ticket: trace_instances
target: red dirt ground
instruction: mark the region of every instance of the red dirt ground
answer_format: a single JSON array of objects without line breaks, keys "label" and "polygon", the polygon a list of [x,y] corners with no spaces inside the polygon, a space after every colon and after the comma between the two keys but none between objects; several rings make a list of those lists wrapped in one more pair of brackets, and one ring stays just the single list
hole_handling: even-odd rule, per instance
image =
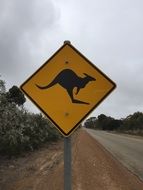
[{"label": "red dirt ground", "polygon": [[[101,145],[88,134],[84,130],[80,130],[72,136],[73,142],[73,153],[72,160],[73,174],[72,182],[73,190],[143,190],[143,182],[130,172],[123,166]],[[63,190],[63,142],[59,142],[53,144],[47,148],[44,148],[25,157],[10,161],[2,160],[0,164],[0,190]]]}]

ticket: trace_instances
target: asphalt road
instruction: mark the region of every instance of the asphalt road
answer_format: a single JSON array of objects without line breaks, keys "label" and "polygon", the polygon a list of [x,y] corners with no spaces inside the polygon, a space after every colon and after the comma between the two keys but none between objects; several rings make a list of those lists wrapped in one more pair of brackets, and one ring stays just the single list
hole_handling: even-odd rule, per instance
[{"label": "asphalt road", "polygon": [[86,129],[88,133],[92,136],[100,143],[110,152],[112,153],[114,157],[115,157],[125,166],[132,172],[138,176],[142,181],[143,179],[143,138],[137,137],[139,138],[129,135],[125,135],[109,133],[109,132]]}]

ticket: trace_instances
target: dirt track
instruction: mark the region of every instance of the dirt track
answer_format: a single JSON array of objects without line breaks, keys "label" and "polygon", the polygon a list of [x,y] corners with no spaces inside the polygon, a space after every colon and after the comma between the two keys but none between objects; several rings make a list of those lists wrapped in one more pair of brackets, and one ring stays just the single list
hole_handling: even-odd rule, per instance
[{"label": "dirt track", "polygon": [[[79,131],[74,138],[73,149],[73,190],[143,190],[143,183],[137,177],[132,174],[125,168],[115,159],[114,159],[110,153],[106,151],[103,147],[84,131]],[[10,163],[9,167],[0,166],[0,190],[63,190],[63,168],[62,153],[63,143],[59,143],[49,147],[51,148],[41,150],[33,154],[26,158],[22,158],[12,163]],[[5,165],[5,160],[2,164]]]}]

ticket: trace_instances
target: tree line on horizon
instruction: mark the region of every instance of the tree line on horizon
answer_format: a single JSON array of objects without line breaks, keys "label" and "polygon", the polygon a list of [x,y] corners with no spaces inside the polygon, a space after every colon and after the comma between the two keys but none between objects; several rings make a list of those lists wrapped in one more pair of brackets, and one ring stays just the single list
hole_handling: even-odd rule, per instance
[{"label": "tree line on horizon", "polygon": [[143,135],[143,113],[141,112],[136,112],[132,114],[127,116],[126,118],[118,119],[116,119],[110,116],[107,116],[103,114],[101,114],[97,117],[90,117],[89,120],[88,118],[84,124],[85,127],[88,128],[101,130],[112,131],[116,131],[131,134]]},{"label": "tree line on horizon", "polygon": [[28,151],[32,151],[38,148],[44,144],[50,141],[55,141],[62,137],[61,136],[51,123],[46,117],[41,114],[38,114],[32,113],[25,109],[24,104],[26,101],[26,99],[24,95],[17,86],[12,86],[7,92],[6,90],[4,81],[0,79],[0,155],[5,155],[10,157],[13,156],[22,154],[24,152]]}]

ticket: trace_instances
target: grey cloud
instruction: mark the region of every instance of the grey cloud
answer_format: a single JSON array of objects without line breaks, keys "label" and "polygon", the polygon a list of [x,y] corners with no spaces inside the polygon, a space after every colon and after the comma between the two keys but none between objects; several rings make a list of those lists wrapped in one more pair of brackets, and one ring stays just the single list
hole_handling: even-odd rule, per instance
[{"label": "grey cloud", "polygon": [[44,35],[44,31],[48,36],[48,33],[56,23],[58,19],[58,11],[53,2],[49,0],[50,1],[43,0],[42,3],[38,0],[24,1],[15,0],[11,1],[6,0],[0,2],[0,42],[1,40],[0,47],[0,71],[2,75],[6,75],[14,81],[16,81],[16,78],[19,78],[21,74],[20,74],[25,68],[27,71],[27,66],[31,63],[33,63],[32,58],[37,55],[32,55],[38,43],[40,49],[40,45],[41,36]]}]

